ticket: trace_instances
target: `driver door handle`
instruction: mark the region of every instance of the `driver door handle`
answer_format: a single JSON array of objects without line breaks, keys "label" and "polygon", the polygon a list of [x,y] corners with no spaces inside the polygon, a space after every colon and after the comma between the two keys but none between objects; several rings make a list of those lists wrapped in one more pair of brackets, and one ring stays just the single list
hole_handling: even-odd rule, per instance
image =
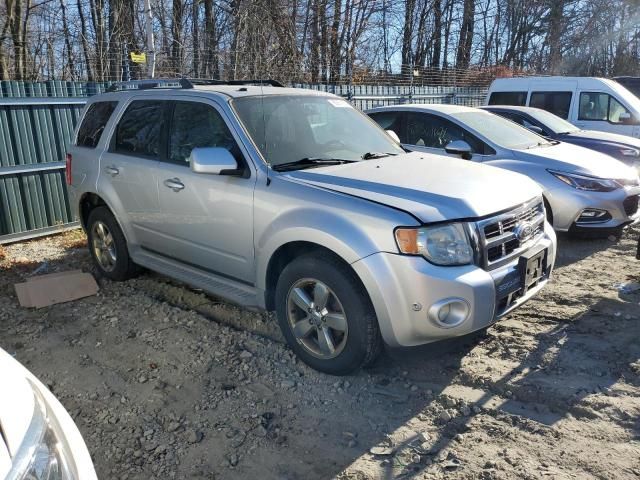
[{"label": "driver door handle", "polygon": [[109,166],[105,167],[104,171],[112,176],[115,176],[119,174],[120,173],[119,169],[114,166]]},{"label": "driver door handle", "polygon": [[174,179],[168,179],[163,182],[163,183],[167,188],[171,188],[174,192],[179,192],[179,191],[184,189],[185,185],[177,178],[172,178]]}]

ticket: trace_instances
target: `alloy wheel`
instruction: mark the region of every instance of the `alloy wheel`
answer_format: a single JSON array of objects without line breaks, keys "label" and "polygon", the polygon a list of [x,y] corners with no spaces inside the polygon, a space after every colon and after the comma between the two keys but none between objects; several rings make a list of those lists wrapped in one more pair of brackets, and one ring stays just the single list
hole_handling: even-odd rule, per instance
[{"label": "alloy wheel", "polygon": [[305,278],[294,283],[287,294],[287,317],[293,333],[298,343],[314,356],[321,359],[331,359],[339,355],[345,347],[348,334],[348,323],[344,309],[337,295],[325,284],[317,279]]},{"label": "alloy wheel", "polygon": [[100,221],[96,221],[92,227],[92,247],[94,255],[101,268],[108,272],[112,271],[115,269],[117,258],[115,243],[111,232],[106,224]]}]

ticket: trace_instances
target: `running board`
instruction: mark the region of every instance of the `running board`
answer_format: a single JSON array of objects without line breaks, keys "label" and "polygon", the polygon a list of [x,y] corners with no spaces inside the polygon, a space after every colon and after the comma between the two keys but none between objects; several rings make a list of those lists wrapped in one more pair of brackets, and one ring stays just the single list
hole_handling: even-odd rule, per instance
[{"label": "running board", "polygon": [[216,275],[162,256],[138,247],[132,254],[133,261],[141,266],[183,282],[197,288],[200,288],[213,295],[246,308],[259,309],[264,309],[264,300],[259,298],[257,289],[249,285]]}]

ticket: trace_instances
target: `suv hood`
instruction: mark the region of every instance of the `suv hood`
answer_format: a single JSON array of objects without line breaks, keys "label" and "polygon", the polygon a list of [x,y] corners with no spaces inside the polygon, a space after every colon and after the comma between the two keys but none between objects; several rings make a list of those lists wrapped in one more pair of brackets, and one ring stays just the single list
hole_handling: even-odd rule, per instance
[{"label": "suv hood", "polygon": [[284,174],[286,178],[334,191],[366,199],[408,212],[424,223],[447,220],[466,219],[488,216],[517,206],[541,194],[541,189],[530,179],[522,175],[493,167],[451,157],[417,152],[334,166],[295,171]]},{"label": "suv hood", "polygon": [[632,180],[638,176],[633,169],[611,156],[573,144],[561,142],[555,145],[537,147],[525,150],[513,150],[516,159],[534,164],[540,167],[571,173],[578,173],[603,178]]}]

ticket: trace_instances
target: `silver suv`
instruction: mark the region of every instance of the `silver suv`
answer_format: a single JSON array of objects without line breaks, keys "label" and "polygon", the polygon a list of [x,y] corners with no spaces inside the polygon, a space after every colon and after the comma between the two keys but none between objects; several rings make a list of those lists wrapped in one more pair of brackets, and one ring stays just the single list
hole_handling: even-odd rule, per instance
[{"label": "silver suv", "polygon": [[178,85],[160,82],[126,85],[124,89],[90,98],[67,156],[71,197],[88,236],[90,250],[100,274],[115,280],[129,279],[142,266],[193,285],[245,307],[275,312],[288,344],[302,360],[314,368],[332,374],[345,374],[373,362],[384,343],[396,347],[422,344],[483,329],[539,292],[550,276],[556,253],[555,235],[545,219],[540,187],[526,177],[504,170],[426,153],[408,153],[373,121],[339,97],[315,91],[259,85],[202,85],[183,80]]}]

